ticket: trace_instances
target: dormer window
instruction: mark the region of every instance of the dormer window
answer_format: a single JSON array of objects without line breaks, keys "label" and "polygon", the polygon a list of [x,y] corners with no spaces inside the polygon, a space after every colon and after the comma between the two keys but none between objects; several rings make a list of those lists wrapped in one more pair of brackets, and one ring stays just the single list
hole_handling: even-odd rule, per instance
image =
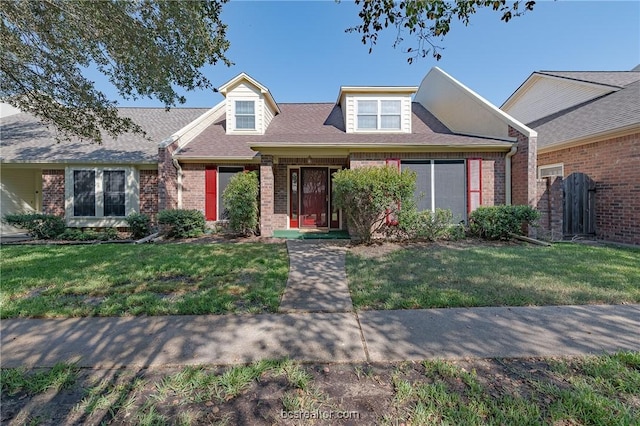
[{"label": "dormer window", "polygon": [[235,128],[242,130],[255,130],[255,101],[235,101],[235,112],[236,124]]},{"label": "dormer window", "polygon": [[376,100],[357,100],[357,130],[401,130],[401,100],[384,100],[378,99]]}]

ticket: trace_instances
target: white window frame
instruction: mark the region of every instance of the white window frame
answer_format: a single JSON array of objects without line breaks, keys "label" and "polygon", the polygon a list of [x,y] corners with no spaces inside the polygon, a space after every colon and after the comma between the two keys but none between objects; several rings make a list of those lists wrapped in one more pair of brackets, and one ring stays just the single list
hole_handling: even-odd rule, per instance
[{"label": "white window frame", "polygon": [[[67,225],[73,227],[126,227],[128,225],[125,219],[130,214],[139,211],[139,173],[136,168],[129,166],[110,166],[100,167],[93,165],[84,166],[78,165],[79,166],[67,167],[65,173],[65,213]],[[95,216],[74,216],[74,171],[95,171]],[[124,171],[125,175],[125,216],[104,216],[104,171]]]},{"label": "white window frame", "polygon": [[[386,97],[382,98],[378,97],[360,97],[355,99],[355,130],[359,132],[397,132],[402,131],[403,110],[403,99],[396,97]],[[400,111],[396,114],[382,114],[382,102],[385,101],[399,102]],[[361,116],[375,116],[376,118],[376,128],[363,128],[359,127],[359,122],[358,118]],[[399,126],[392,128],[382,128],[382,116],[395,116],[399,117]],[[377,104],[377,109],[375,114],[371,113],[360,113],[360,101],[369,102],[375,101]]]},{"label": "white window frame", "polygon": [[[541,179],[547,177],[555,177],[557,176],[564,177],[564,164],[562,163],[556,163],[554,164],[544,165],[538,167],[538,179]],[[542,172],[543,170],[554,169],[558,169],[559,167],[559,174],[556,173],[545,176],[542,176]]]},{"label": "white window frame", "polygon": [[[257,103],[255,99],[235,99],[234,102],[234,119],[235,117],[234,125],[234,129],[238,131],[256,131],[257,127],[256,125],[257,121]],[[237,111],[238,102],[245,102],[252,103],[254,111],[253,114],[242,114]],[[253,117],[253,127],[251,128],[238,127],[238,117]]]}]

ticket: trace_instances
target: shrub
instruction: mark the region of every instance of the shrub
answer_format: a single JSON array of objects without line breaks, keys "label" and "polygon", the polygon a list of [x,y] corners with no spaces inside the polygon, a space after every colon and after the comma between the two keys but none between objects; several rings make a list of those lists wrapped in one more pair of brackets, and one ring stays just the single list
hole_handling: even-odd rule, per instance
[{"label": "shrub", "polygon": [[229,226],[232,231],[246,235],[255,233],[258,225],[258,204],[259,182],[256,172],[247,172],[245,173],[237,173],[231,178],[223,194],[223,202],[228,214],[229,220]]},{"label": "shrub", "polygon": [[98,231],[91,229],[83,230],[79,228],[68,228],[58,237],[61,239],[71,241],[93,241],[97,240],[102,241],[107,241],[114,240],[118,239],[118,231],[114,228],[106,228],[102,231]]},{"label": "shrub", "polygon": [[133,239],[140,239],[145,237],[150,234],[151,228],[151,220],[149,216],[145,214],[139,213],[132,213],[125,218],[130,229],[131,235]]},{"label": "shrub", "polygon": [[185,210],[180,209],[176,210],[164,210],[158,213],[157,219],[159,224],[164,226],[164,231],[169,238],[187,238],[200,236],[205,230],[206,223],[204,215],[199,210]]},{"label": "shrub", "polygon": [[517,234],[522,234],[523,226],[533,224],[539,217],[539,212],[531,207],[526,205],[501,205],[503,206],[483,207],[479,207],[471,213],[469,221],[470,229],[471,233],[482,238],[495,240],[498,239],[508,239],[510,233]]},{"label": "shrub", "polygon": [[4,220],[6,223],[27,231],[29,235],[37,239],[53,239],[57,237],[64,231],[66,226],[64,220],[58,216],[35,213],[30,213],[28,214],[11,214],[5,215]]},{"label": "shrub", "polygon": [[352,236],[364,243],[369,243],[375,233],[388,231],[389,225],[389,219],[397,216],[399,206],[409,202],[413,197],[416,177],[415,172],[408,170],[400,172],[394,167],[386,166],[382,167],[366,167],[342,170],[335,173],[333,179],[334,200],[337,208],[341,208],[348,222],[349,229]]},{"label": "shrub", "polygon": [[411,205],[408,204],[403,206],[398,213],[398,232],[401,238],[411,240],[426,240],[433,241],[450,237],[453,231],[453,215],[451,211],[447,209],[436,209],[435,213],[428,210],[419,212]]}]

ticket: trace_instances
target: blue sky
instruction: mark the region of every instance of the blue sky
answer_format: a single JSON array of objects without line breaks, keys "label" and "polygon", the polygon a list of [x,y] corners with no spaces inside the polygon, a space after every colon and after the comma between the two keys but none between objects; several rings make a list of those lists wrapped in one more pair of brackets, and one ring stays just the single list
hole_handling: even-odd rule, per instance
[{"label": "blue sky", "polygon": [[[437,43],[443,47],[443,57],[439,62],[429,56],[407,64],[405,49],[413,45],[409,35],[399,48],[394,49],[395,30],[390,29],[381,36],[371,55],[357,33],[346,33],[344,29],[358,24],[358,7],[348,1],[337,2],[329,1],[232,1],[224,6],[222,18],[228,26],[228,38],[232,44],[227,57],[236,64],[231,67],[220,65],[205,68],[205,75],[218,87],[241,72],[245,72],[268,87],[277,102],[335,102],[340,85],[418,85],[431,67],[438,66],[482,96],[498,106],[535,70],[629,70],[640,63],[640,1],[538,1],[533,11],[506,24],[499,20],[500,15],[492,11],[482,11],[473,16],[468,28],[457,22],[446,37]],[[222,95],[201,91],[186,93],[188,107],[210,107],[222,100]],[[120,106],[162,106],[156,100],[140,99],[136,101],[120,101]],[[105,90],[108,96],[114,97],[113,91]]]}]

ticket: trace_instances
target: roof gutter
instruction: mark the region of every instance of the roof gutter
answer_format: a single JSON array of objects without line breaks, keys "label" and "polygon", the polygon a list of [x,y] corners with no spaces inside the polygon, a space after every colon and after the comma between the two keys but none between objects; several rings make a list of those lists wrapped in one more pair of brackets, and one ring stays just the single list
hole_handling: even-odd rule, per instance
[{"label": "roof gutter", "polygon": [[512,169],[511,158],[516,154],[518,149],[517,144],[514,144],[509,151],[506,156],[505,161],[505,192],[506,197],[505,204],[510,206],[512,202],[512,193],[511,195],[512,181],[511,171]]}]

